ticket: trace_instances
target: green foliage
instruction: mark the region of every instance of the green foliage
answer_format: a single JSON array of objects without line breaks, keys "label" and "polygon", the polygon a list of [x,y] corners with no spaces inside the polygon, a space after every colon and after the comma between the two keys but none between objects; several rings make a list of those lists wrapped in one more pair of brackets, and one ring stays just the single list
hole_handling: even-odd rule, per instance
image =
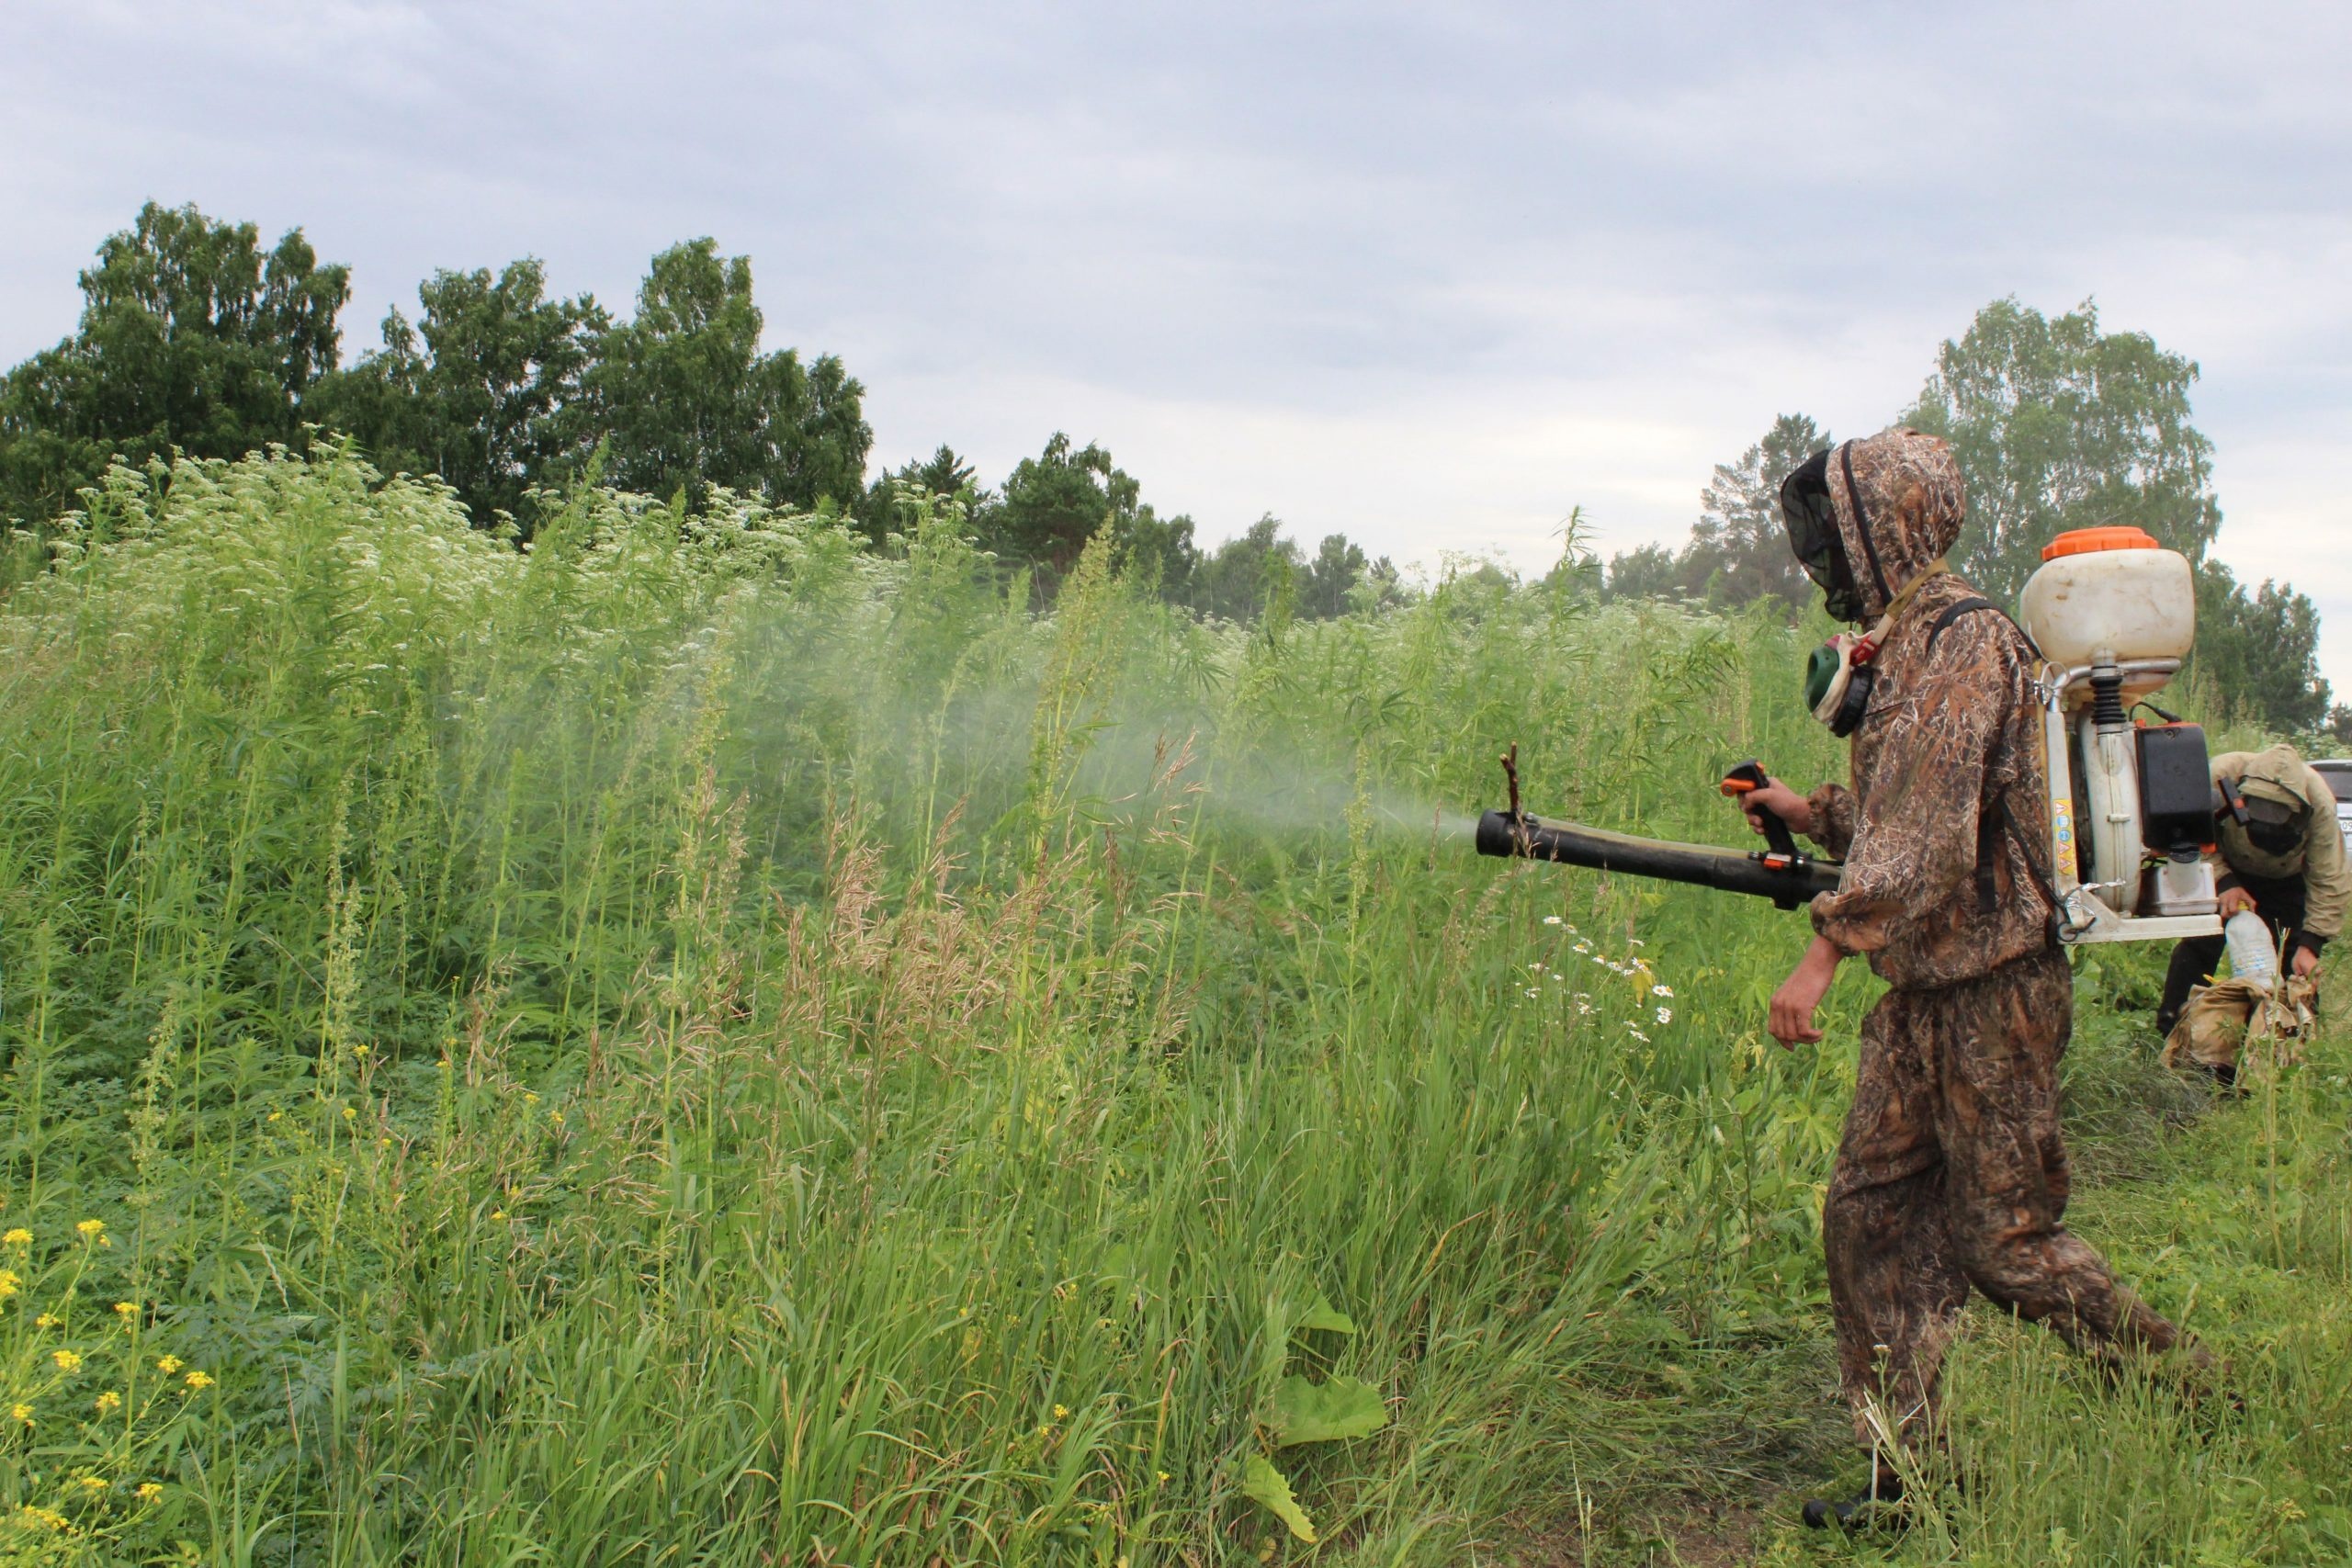
[{"label": "green foliage", "polygon": [[1315,555],[1305,562],[1299,602],[1299,613],[1311,618],[1330,619],[1347,613],[1354,604],[1354,595],[1368,578],[1384,578],[1393,583],[1396,571],[1385,558],[1375,566],[1360,547],[1340,533],[1324,536]]},{"label": "green foliage", "polygon": [[[2222,522],[2211,484],[2211,444],[2190,423],[2189,392],[2198,367],[2139,333],[2102,333],[2092,303],[2052,320],[2009,298],[1984,307],[1962,336],[1940,346],[1938,369],[1903,421],[1950,439],[1963,474],[1969,514],[1953,565],[1991,595],[2013,604],[2050,538],[2069,528],[2135,525],[2198,563],[2199,640],[2196,662],[2204,678],[2257,723],[2286,733],[2314,731],[2329,714],[2327,683],[2318,674],[2316,606],[2288,586],[2266,584],[2250,594],[2218,560],[2207,558]],[[1804,415],[1784,415],[1735,463],[1718,466],[1689,541],[1680,547],[1645,544],[1610,560],[1605,589],[1611,598],[1679,598],[1728,606],[1767,600],[1792,613],[1813,603],[1814,591],[1788,553],[1776,500],[1780,479],[1831,438]]]},{"label": "green foliage", "polygon": [[886,545],[891,535],[944,503],[955,503],[968,511],[985,504],[989,498],[977,484],[977,470],[951,447],[943,443],[930,459],[905,463],[893,472],[877,477],[864,492],[853,511],[860,529],[876,547]]},{"label": "green foliage", "polygon": [[712,486],[763,496],[772,503],[808,507],[826,500],[847,506],[863,493],[865,461],[873,435],[861,412],[863,389],[831,355],[803,367],[796,350],[759,351],[764,315],[753,302],[750,258],[721,256],[708,237],[676,245],[654,257],[630,321],[609,327],[596,337],[594,361],[582,377],[593,422],[611,444],[610,478],[626,488],[665,497],[683,491],[698,502]]},{"label": "green foliage", "polygon": [[2197,567],[2197,634],[2193,665],[2256,722],[2278,733],[2297,734],[2321,729],[2330,711],[2330,684],[2319,672],[2319,614],[2312,601],[2288,585],[2266,581],[2251,594],[2222,562],[2208,559]]},{"label": "green foliage", "polygon": [[1609,593],[1621,597],[1684,597],[1731,607],[1769,599],[1789,615],[1803,611],[1817,592],[1790,551],[1778,501],[1780,482],[1804,459],[1832,445],[1829,434],[1803,414],[1781,414],[1763,437],[1733,463],[1717,465],[1702,495],[1702,515],[1680,552],[1653,544],[1614,557],[1606,578]]},{"label": "green foliage", "polygon": [[85,303],[74,335],[13,369],[0,384],[0,517],[43,522],[66,506],[119,454],[135,464],[180,449],[198,457],[233,457],[272,444],[298,444],[311,393],[337,361],[337,316],[349,293],[346,267],[321,265],[299,229],[265,253],[254,225],[216,222],[191,206],[170,209],[150,201],[129,230],[108,237],[79,280]]},{"label": "green foliage", "polygon": [[1607,566],[1606,592],[1612,598],[1684,598],[1696,596],[1688,591],[1679,556],[1672,547],[1660,544],[1645,544],[1613,556]]},{"label": "green foliage", "polygon": [[1387,1414],[1378,1389],[1363,1381],[1337,1374],[1318,1383],[1295,1374],[1284,1376],[1274,1393],[1268,1425],[1275,1446],[1281,1447],[1370,1436],[1386,1425]]},{"label": "green foliage", "polygon": [[[1408,605],[1246,628],[1175,611],[1095,543],[1048,616],[1004,590],[955,502],[912,501],[886,557],[849,524],[715,491],[701,509],[592,488],[551,510],[527,553],[475,529],[446,488],[379,477],[342,444],[303,457],[115,472],[54,539],[53,568],[1,600],[0,976],[0,1551],[41,1562],[973,1562],[1234,1565],[1319,1550],[1329,1561],[1439,1563],[1571,1548],[1591,1564],[1659,1562],[1692,1509],[1819,1483],[1845,1440],[1826,1399],[1817,1200],[1851,1077],[1845,1055],[1771,1049],[1758,1023],[1804,929],[1758,904],[1470,855],[1460,820],[1498,791],[1492,758],[1513,739],[1536,803],[1601,825],[1740,842],[1713,779],[1749,753],[1803,782],[1838,760],[1787,692],[1806,637],[1762,609],[1734,619],[1458,571]],[[2342,1040],[2249,1104],[2177,1133],[2209,1100],[2164,1077],[2112,1011],[2149,1001],[2151,957],[2103,953],[2084,973],[2085,1038],[2068,1064],[2087,1232],[2241,1369],[2248,1410],[2204,1417],[2060,1362],[1987,1315],[1962,1336],[1962,1459],[2003,1479],[1941,1513],[1900,1562],[2033,1562],[2061,1529],[2079,1562],[2340,1562],[2352,1360]],[[1848,1039],[1871,986],[1849,976],[1827,1011]],[[1748,1553],[1816,1561],[1792,1530]]]},{"label": "green foliage", "polygon": [[316,403],[320,421],[356,437],[384,470],[438,477],[448,483],[480,523],[502,512],[529,524],[524,492],[582,468],[596,434],[583,417],[582,381],[609,321],[592,298],[548,299],[542,263],[527,257],[498,273],[438,271],[418,289],[421,313],[414,326],[395,308],[382,323],[383,346],[322,382]]},{"label": "green foliage", "polygon": [[[1810,1297],[1818,1270],[1767,1236],[1810,1237],[1810,1190],[1781,1168],[1784,1124],[1816,1153],[1815,1067],[1763,1056],[1739,997],[1717,1031],[1699,993],[1743,913],[1476,861],[1429,813],[1482,804],[1504,738],[1562,807],[1724,832],[1711,795],[1615,788],[1628,766],[1711,779],[1724,722],[1679,716],[1747,656],[1709,624],[1672,615],[1586,623],[1544,592],[1468,576],[1405,608],[1254,634],[1170,611],[1097,546],[1049,618],[1008,602],[953,508],[919,504],[888,559],[843,523],[714,494],[700,511],[592,489],[549,514],[526,554],[477,530],[446,489],[378,478],[340,446],[318,457],[115,474],[57,537],[55,568],[0,605],[12,748],[0,755],[0,973],[7,976],[0,1212],[34,1235],[0,1352],[97,1351],[118,1299],[141,1303],[141,1348],[215,1377],[106,1450],[44,1447],[93,1387],[31,1389],[37,1443],[0,1435],[0,1505],[53,1509],[98,1551],[450,1562],[693,1549],[706,1560],[1229,1560],[1256,1545],[1238,1477],[1277,1419],[1362,1429],[1365,1387],[1389,1391],[1389,1422],[1365,1436],[1283,1450],[1292,1495],[1334,1540],[1453,1542],[1534,1477],[1618,1463],[1589,1358],[1679,1314],[1780,1314]],[[1638,976],[1672,973],[1711,1047],[1679,1049]],[[119,1235],[66,1300],[54,1269],[86,1216]],[[1557,912],[1606,937],[1611,970],[1576,953]],[[1329,1352],[1283,1365],[1295,1335]]]},{"label": "green foliage", "polygon": [[[1342,535],[1327,536],[1310,561],[1271,514],[1209,551],[1195,545],[1195,523],[1188,516],[1162,517],[1141,498],[1140,486],[1097,444],[1076,449],[1068,435],[1057,432],[1038,457],[1023,459],[995,495],[976,498],[974,518],[981,541],[1001,558],[1031,568],[1042,598],[1057,592],[1088,542],[1106,532],[1129,579],[1150,587],[1162,601],[1235,623],[1255,624],[1288,593],[1289,613],[1327,620],[1358,606],[1394,603],[1403,596],[1396,567],[1385,558],[1374,562]],[[936,494],[934,476],[910,469],[900,476]]]},{"label": "green foliage", "polygon": [[1951,440],[1963,475],[1970,520],[1955,566],[1994,598],[2014,604],[2046,543],[2060,531],[2093,526],[2136,525],[2197,561],[2212,546],[2222,517],[2210,486],[2211,444],[2190,423],[2189,389],[2199,372],[2193,361],[2161,349],[2145,333],[2102,333],[2091,301],[2052,320],[2010,298],[1984,306],[1963,336],[1940,346],[1937,368],[1904,421]]},{"label": "green foliage", "polygon": [[1109,453],[1095,443],[1076,449],[1067,434],[1057,431],[1037,457],[1023,459],[974,517],[984,544],[1007,558],[1035,568],[1038,580],[1050,590],[1069,573],[1088,543],[1107,528],[1114,539],[1145,541],[1164,585],[1185,581],[1192,565],[1191,524],[1183,518],[1163,526],[1141,502],[1139,483],[1116,467]]},{"label": "green foliage", "polygon": [[1807,458],[1833,445],[1831,436],[1807,415],[1781,414],[1759,442],[1748,448],[1733,465],[1718,465],[1702,495],[1702,514],[1694,530],[1689,554],[1707,566],[1702,595],[1711,602],[1736,605],[1770,599],[1792,613],[1808,606],[1816,592],[1792,557],[1779,503],[1780,483]]},{"label": "green foliage", "polygon": [[1319,1540],[1310,1517],[1297,1502],[1287,1479],[1266,1454],[1253,1451],[1244,1460],[1240,1480],[1241,1494],[1272,1512],[1296,1540],[1312,1546]]},{"label": "green foliage", "polygon": [[[1354,1322],[1319,1295],[1294,1318],[1278,1314],[1269,1327],[1271,1370],[1276,1378],[1267,1401],[1263,1436],[1272,1450],[1371,1436],[1387,1426],[1388,1414],[1379,1389],[1360,1379],[1334,1373],[1319,1382],[1285,1371],[1296,1336],[1319,1331],[1352,1337],[1357,1332]],[[1298,1540],[1312,1545],[1318,1538],[1310,1516],[1298,1501],[1290,1482],[1267,1451],[1253,1448],[1244,1454],[1240,1478],[1242,1494],[1267,1509]]]},{"label": "green foliage", "polygon": [[1205,614],[1245,624],[1259,620],[1284,587],[1295,588],[1302,563],[1296,544],[1282,536],[1280,521],[1269,513],[1208,555],[1196,571],[1193,604]]}]

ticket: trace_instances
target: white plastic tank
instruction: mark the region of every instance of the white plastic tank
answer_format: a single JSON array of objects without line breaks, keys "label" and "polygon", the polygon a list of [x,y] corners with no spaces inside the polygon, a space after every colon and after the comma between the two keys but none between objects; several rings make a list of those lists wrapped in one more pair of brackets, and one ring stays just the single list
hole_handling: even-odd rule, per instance
[{"label": "white plastic tank", "polygon": [[[2085,666],[2104,651],[2119,660],[2185,659],[2194,643],[2195,619],[2194,577],[2188,560],[2136,527],[2100,527],[2063,533],[2043,549],[2043,563],[2029,581],[2021,595],[2019,622],[2049,660],[2060,666]],[[2126,697],[2144,695],[2165,684],[2166,676],[2144,676],[2125,680]]]}]

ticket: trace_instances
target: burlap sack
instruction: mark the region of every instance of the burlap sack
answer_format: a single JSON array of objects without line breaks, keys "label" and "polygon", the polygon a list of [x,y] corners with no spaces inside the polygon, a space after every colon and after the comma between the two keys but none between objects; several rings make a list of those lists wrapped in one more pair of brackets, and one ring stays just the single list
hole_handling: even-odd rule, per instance
[{"label": "burlap sack", "polygon": [[2169,1067],[2236,1068],[2241,1082],[2301,1060],[2302,1044],[2314,1027],[2317,995],[2316,976],[2289,977],[2275,990],[2267,992],[2244,980],[2229,979],[2196,987],[2165,1043],[2162,1061]]}]

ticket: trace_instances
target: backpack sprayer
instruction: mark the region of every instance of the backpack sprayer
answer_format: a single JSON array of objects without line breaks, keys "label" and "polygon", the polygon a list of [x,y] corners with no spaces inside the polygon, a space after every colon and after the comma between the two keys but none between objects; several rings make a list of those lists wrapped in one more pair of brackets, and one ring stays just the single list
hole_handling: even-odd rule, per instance
[{"label": "backpack sprayer", "polygon": [[[2145,701],[2177,675],[2194,638],[2194,587],[2190,563],[2138,528],[2070,531],[2051,543],[2022,596],[2020,625],[2041,655],[2034,683],[2043,717],[2051,884],[2060,940],[2067,944],[2210,936],[2222,931],[2212,866],[2203,859],[2221,813],[2245,821],[2245,805],[2226,781],[2218,792],[2210,780],[2204,733]],[[1787,824],[1768,811],[1758,814],[1770,847],[1760,852],[1651,840],[1533,816],[1521,809],[1516,743],[1502,758],[1510,805],[1481,816],[1475,840],[1479,854],[1536,859],[1769,897],[1781,908],[1792,909],[1839,886],[1842,867],[1800,852]],[[1768,775],[1752,759],[1729,771],[1718,787],[1735,798],[1763,787]],[[2143,705],[2160,720],[2153,726],[2132,716]]]}]

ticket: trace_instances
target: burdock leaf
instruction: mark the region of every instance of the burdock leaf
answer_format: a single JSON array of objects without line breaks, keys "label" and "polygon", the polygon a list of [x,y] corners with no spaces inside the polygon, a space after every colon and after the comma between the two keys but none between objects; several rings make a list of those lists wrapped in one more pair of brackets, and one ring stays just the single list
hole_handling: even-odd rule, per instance
[{"label": "burdock leaf", "polygon": [[1387,1412],[1378,1389],[1354,1377],[1335,1376],[1317,1385],[1294,1374],[1283,1379],[1273,1396],[1270,1424],[1278,1447],[1367,1436],[1384,1427],[1387,1421]]},{"label": "burdock leaf", "polygon": [[1263,1453],[1252,1452],[1242,1466],[1241,1492],[1274,1514],[1298,1540],[1310,1545],[1318,1540],[1313,1523],[1294,1497],[1287,1480]]},{"label": "burdock leaf", "polygon": [[1358,1331],[1352,1320],[1331,1305],[1326,1295],[1318,1292],[1310,1304],[1294,1325],[1294,1331],[1300,1329],[1318,1329],[1349,1336],[1354,1336]]}]

